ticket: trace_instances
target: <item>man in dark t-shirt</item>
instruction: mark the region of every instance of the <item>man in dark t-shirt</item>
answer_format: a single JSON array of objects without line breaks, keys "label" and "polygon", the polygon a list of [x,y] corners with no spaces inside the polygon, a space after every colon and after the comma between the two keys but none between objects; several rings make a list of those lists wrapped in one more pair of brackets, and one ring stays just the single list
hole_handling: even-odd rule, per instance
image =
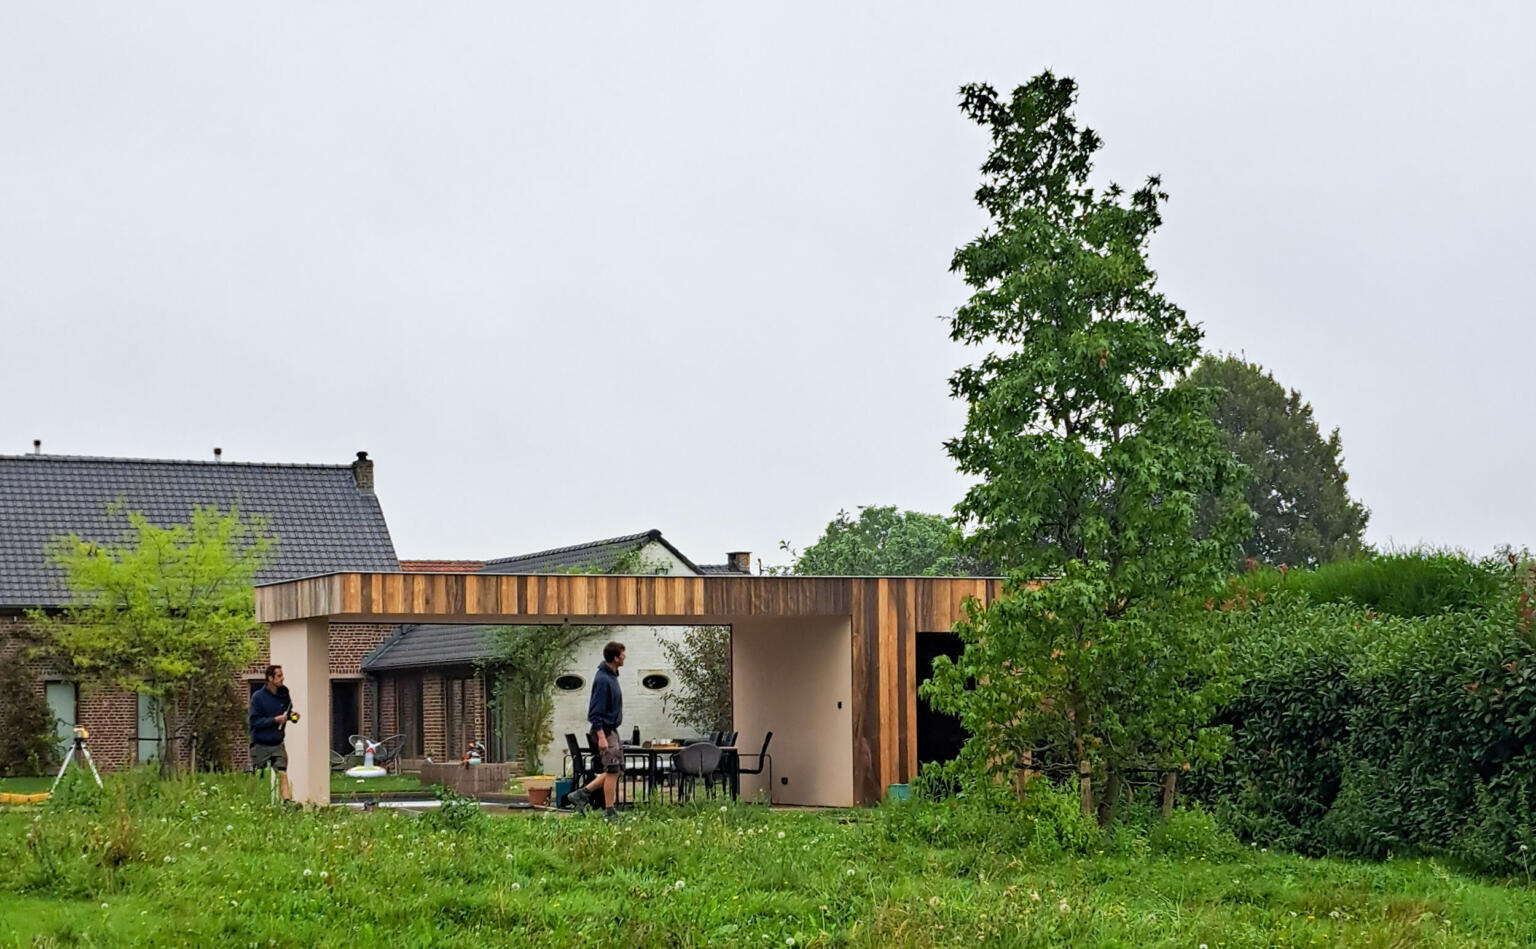
[{"label": "man in dark t-shirt", "polygon": [[253,771],[259,771],[269,766],[278,773],[281,800],[288,801],[291,797],[289,782],[286,774],[287,758],[284,746],[285,727],[292,713],[292,703],[283,681],[282,666],[268,665],[265,671],[265,685],[251,695],[249,712],[250,754]]}]

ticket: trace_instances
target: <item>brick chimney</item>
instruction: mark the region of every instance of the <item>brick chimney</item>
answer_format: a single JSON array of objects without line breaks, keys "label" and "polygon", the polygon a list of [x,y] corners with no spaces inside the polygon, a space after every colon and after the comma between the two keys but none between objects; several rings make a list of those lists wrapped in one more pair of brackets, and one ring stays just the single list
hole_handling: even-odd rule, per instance
[{"label": "brick chimney", "polygon": [[369,460],[366,451],[358,451],[356,459],[351,466],[356,486],[360,489],[371,491],[374,487],[374,462]]},{"label": "brick chimney", "polygon": [[727,561],[730,567],[734,572],[751,574],[751,552],[740,551],[727,553]]}]

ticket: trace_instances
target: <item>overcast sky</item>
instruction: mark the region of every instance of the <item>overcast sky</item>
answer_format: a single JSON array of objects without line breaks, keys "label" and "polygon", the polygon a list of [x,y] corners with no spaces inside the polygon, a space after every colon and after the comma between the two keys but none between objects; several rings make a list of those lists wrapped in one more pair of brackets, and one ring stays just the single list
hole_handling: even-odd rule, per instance
[{"label": "overcast sky", "polygon": [[977,79],[1007,90],[1048,66],[1081,82],[1078,116],[1104,136],[1099,178],[1131,184],[1159,172],[1173,199],[1151,254],[1168,293],[1205,327],[1210,348],[1245,352],[1311,401],[1324,428],[1341,427],[1352,491],[1373,510],[1368,538],[1380,544],[1536,545],[1532,384],[1536,121],[1531,4],[1185,4],[863,4],[158,4],[3,3],[0,16],[0,451],[129,456],[268,461],[347,462],[362,448],[376,460],[378,491],[402,557],[495,557],[657,527],[696,561],[747,548],[776,563],[778,541],[810,544],[837,510],[875,502],[946,513],[964,489],[941,445],[962,427],[965,407],[947,398],[947,375],[965,359],[941,321],[966,295],[947,262],[985,223],[971,200],[986,139],[957,112],[957,87]]}]

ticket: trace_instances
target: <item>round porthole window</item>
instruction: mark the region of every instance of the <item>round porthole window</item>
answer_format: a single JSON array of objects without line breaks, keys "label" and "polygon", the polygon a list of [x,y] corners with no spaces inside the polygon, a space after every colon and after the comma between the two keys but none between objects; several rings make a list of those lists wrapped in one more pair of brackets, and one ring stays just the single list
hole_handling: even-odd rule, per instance
[{"label": "round porthole window", "polygon": [[647,689],[658,690],[666,688],[670,683],[669,678],[665,675],[657,673],[653,673],[643,677],[640,684]]},{"label": "round porthole window", "polygon": [[556,688],[563,691],[579,691],[584,685],[584,680],[579,675],[567,674],[558,677],[555,681]]}]

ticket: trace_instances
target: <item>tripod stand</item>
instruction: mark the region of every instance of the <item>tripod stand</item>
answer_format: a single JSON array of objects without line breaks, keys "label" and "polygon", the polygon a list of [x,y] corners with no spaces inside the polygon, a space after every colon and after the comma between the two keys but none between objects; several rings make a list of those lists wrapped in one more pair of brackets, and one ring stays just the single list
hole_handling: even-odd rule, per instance
[{"label": "tripod stand", "polygon": [[[63,761],[53,784],[50,788],[50,794],[56,789],[71,761],[76,761],[77,766],[83,770],[87,767],[98,786],[102,787],[102,782],[98,772],[85,741],[85,736],[83,728],[75,728],[73,744]],[[78,752],[81,759],[75,758]]]}]

